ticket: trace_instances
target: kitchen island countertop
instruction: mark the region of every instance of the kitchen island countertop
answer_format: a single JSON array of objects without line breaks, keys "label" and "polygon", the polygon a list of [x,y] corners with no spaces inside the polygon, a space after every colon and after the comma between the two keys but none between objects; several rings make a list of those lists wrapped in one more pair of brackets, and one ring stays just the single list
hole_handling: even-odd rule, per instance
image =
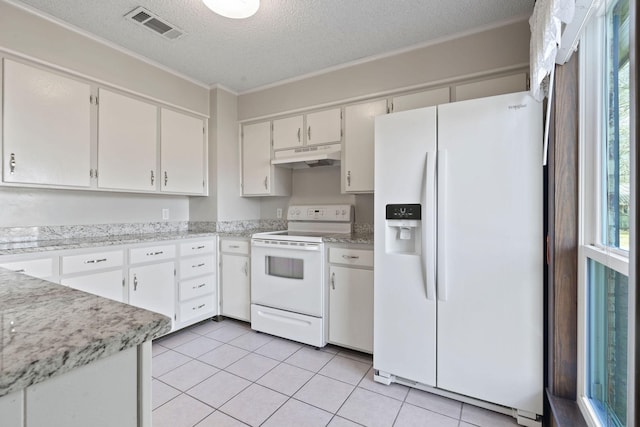
[{"label": "kitchen island countertop", "polygon": [[171,329],[171,320],[166,316],[100,297],[42,280],[0,268],[0,397],[106,357],[131,347],[141,344],[165,333]]}]

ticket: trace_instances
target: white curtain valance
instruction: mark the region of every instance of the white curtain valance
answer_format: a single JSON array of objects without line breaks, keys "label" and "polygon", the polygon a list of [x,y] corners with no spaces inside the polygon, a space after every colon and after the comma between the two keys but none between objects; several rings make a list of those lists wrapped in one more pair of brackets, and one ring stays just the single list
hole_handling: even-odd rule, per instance
[{"label": "white curtain valance", "polygon": [[575,9],[575,0],[536,0],[533,13],[529,21],[531,30],[530,53],[530,88],[531,94],[536,100],[540,101],[548,95],[549,85],[549,78],[555,66],[556,54],[562,38],[562,23],[570,23],[574,17]]}]

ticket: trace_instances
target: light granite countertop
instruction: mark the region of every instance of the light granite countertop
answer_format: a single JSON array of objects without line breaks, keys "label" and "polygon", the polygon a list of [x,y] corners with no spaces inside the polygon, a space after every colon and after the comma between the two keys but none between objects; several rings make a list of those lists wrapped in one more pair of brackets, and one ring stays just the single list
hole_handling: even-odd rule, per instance
[{"label": "light granite countertop", "polygon": [[328,243],[360,244],[368,244],[372,245],[374,242],[374,237],[373,233],[353,233],[351,234],[336,234],[323,237],[323,242]]},{"label": "light granite countertop", "polygon": [[[250,239],[253,234],[265,231],[275,231],[271,229],[255,229],[227,232],[195,232],[191,231],[167,232],[143,234],[121,235],[94,237],[82,237],[66,239],[42,240],[0,243],[0,255],[15,255],[60,250],[78,249],[105,246],[111,246],[169,240],[176,240],[201,237],[218,236],[222,238],[233,238]],[[335,234],[322,237],[325,243],[366,244],[373,244],[373,233],[353,233],[351,234]]]},{"label": "light granite countertop", "polygon": [[121,235],[93,237],[82,237],[66,239],[44,240],[0,243],[0,255],[10,255],[59,250],[77,249],[104,246],[110,246],[141,243],[166,240],[174,240],[213,236],[220,234],[215,232],[200,232],[183,231],[179,232],[168,232],[141,234]]},{"label": "light granite countertop", "polygon": [[162,315],[59,285],[0,268],[0,396],[16,391],[142,343],[168,332],[171,327],[171,319]]}]

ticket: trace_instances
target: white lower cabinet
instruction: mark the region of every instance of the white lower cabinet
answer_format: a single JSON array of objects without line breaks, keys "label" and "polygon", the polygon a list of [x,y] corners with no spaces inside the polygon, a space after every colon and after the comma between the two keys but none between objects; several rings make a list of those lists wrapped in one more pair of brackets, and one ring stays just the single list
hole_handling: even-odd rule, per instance
[{"label": "white lower cabinet", "polygon": [[328,341],[334,344],[372,353],[373,349],[373,250],[338,248],[331,247],[330,251],[329,280],[329,334]]},{"label": "white lower cabinet", "polygon": [[125,302],[125,283],[122,269],[114,270],[66,278],[61,279],[61,284],[99,296],[121,302]]},{"label": "white lower cabinet", "polygon": [[[0,267],[61,284],[75,289],[163,314],[172,319],[172,331],[188,326],[219,314],[217,263],[217,236],[150,242],[143,244],[134,244],[53,251],[42,254],[0,255]],[[249,321],[249,284],[248,241],[236,243],[226,248],[233,252],[235,247],[242,248],[240,254],[235,254],[227,263],[225,278],[235,271],[226,281],[229,286],[226,293],[229,297],[228,316]]]},{"label": "white lower cabinet", "polygon": [[42,258],[28,259],[24,256],[20,256],[18,257],[11,257],[11,260],[4,261],[0,263],[0,267],[16,272],[22,273],[29,276],[46,279],[51,281],[57,274],[58,268],[57,270],[58,256],[53,256]]},{"label": "white lower cabinet", "polygon": [[178,279],[177,328],[181,328],[205,319],[218,315],[218,305],[216,283],[216,238],[211,238],[206,240],[188,241],[180,245],[180,257]]},{"label": "white lower cabinet", "polygon": [[165,315],[171,318],[173,323],[175,323],[175,263],[172,261],[140,266],[130,267],[129,272],[129,304]]},{"label": "white lower cabinet", "polygon": [[220,263],[221,265],[220,283],[221,295],[221,315],[245,321],[251,321],[250,298],[250,268],[249,241],[243,241],[228,239],[221,239],[220,243],[221,251]]},{"label": "white lower cabinet", "polygon": [[82,426],[103,427],[138,427],[138,354],[137,347],[133,347],[37,384],[28,387],[25,394],[26,418],[25,427],[78,427]]}]

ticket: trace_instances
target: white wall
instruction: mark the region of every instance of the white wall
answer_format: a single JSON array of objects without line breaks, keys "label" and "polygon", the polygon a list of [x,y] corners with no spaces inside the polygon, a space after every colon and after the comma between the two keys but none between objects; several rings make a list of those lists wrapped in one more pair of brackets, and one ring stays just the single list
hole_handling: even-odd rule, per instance
[{"label": "white wall", "polygon": [[[521,21],[430,45],[417,49],[308,77],[240,95],[238,99],[238,119],[244,121],[313,108],[322,105],[335,105],[356,99],[366,99],[412,88],[425,87],[438,87],[476,81],[514,73],[521,73],[527,69],[530,31],[527,21]],[[290,204],[315,203],[350,203],[355,205],[356,223],[373,223],[373,194],[345,195],[340,193],[340,177],[339,168],[334,167],[298,170],[293,173],[292,197],[262,198],[260,218],[275,218],[277,208],[285,208]]]},{"label": "white wall", "polygon": [[[22,56],[76,72],[91,78],[209,116],[209,90],[154,66],[4,2],[0,0],[0,50]],[[189,219],[189,199],[185,196],[144,195],[86,191],[10,188],[0,187],[0,227],[145,222],[162,221],[161,208],[170,209],[170,221],[185,221]]]},{"label": "white wall", "polygon": [[261,219],[276,219],[276,208],[282,208],[284,214],[288,205],[321,204],[350,204],[355,205],[355,220],[359,223],[373,223],[373,195],[369,194],[362,195],[340,194],[340,167],[319,167],[294,170],[292,180],[292,197],[272,197],[263,199],[261,209]]},{"label": "white wall", "polygon": [[8,188],[0,187],[0,227],[15,227],[119,223],[162,222],[162,208],[170,209],[170,221],[189,221],[188,201],[186,197],[101,192],[18,188]]},{"label": "white wall", "polygon": [[191,198],[190,205],[190,218],[194,221],[223,221],[260,219],[261,215],[260,211],[261,203],[260,198],[244,198],[240,196],[239,128],[237,120],[237,96],[223,89],[213,89],[210,96],[212,117],[209,127],[209,196],[202,198]]},{"label": "white wall", "polygon": [[238,101],[238,119],[244,120],[296,110],[327,103],[335,103],[341,100],[371,96],[416,86],[442,85],[448,82],[466,80],[489,74],[528,66],[530,29],[527,21],[525,20],[394,55],[316,75],[276,86],[241,94]]}]

